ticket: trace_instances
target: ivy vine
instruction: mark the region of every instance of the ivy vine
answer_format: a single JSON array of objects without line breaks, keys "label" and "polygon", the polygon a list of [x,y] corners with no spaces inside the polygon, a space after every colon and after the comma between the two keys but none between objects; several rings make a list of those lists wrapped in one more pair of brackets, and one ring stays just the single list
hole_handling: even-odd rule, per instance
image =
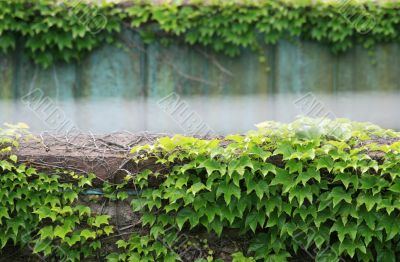
[{"label": "ivy vine", "polygon": [[[78,199],[82,192],[92,187],[93,175],[79,175],[67,170],[50,169],[44,172],[19,162],[14,150],[22,139],[29,137],[24,125],[10,126],[0,132],[0,255],[11,247],[28,247],[31,252],[51,261],[89,261],[95,260],[118,261],[182,261],[179,238],[187,234],[191,240],[184,245],[193,246],[192,240],[208,251],[196,257],[198,262],[209,261],[288,261],[312,250],[315,261],[397,261],[400,256],[400,227],[398,223],[400,216],[400,134],[368,123],[359,123],[341,119],[335,120],[302,118],[290,124],[267,122],[258,125],[259,129],[244,134],[209,140],[180,136],[159,138],[154,144],[141,145],[132,149],[132,159],[139,169],[137,173],[126,176],[125,180],[116,184],[104,183],[102,196],[109,201],[129,201],[133,211],[141,217],[137,229],[123,236],[116,231],[109,216],[96,213]],[[227,236],[245,239],[244,245],[238,245],[224,258],[213,249],[211,239],[221,239]],[[135,188],[136,195],[128,195],[126,188]]]},{"label": "ivy vine", "polygon": [[2,251],[9,246],[20,248],[28,248],[31,253],[56,261],[78,261],[93,257],[102,246],[100,238],[110,235],[114,230],[113,226],[109,225],[109,215],[94,214],[88,206],[78,203],[78,196],[86,188],[91,186],[94,175],[85,176],[76,174],[72,172],[52,169],[50,173],[39,172],[35,169],[25,164],[19,164],[17,156],[11,153],[19,144],[19,139],[31,137],[25,130],[25,125],[20,124],[16,126],[9,125],[7,129],[0,129],[0,153],[2,157],[0,162],[0,254],[6,261],[8,255]]},{"label": "ivy vine", "polygon": [[[106,1],[102,4],[96,4],[84,1],[24,0],[0,1],[0,49],[6,52],[19,47],[36,63],[46,67],[58,61],[68,62],[82,59],[89,52],[105,43],[118,44],[118,35],[124,27],[139,31],[145,43],[159,39],[168,40],[162,42],[172,42],[180,40],[190,45],[200,45],[230,56],[238,56],[243,48],[258,50],[265,44],[273,44],[282,39],[303,39],[319,42],[330,46],[333,52],[344,52],[356,44],[361,44],[368,48],[380,42],[399,42],[400,3],[390,3],[368,2],[363,4],[347,1],[345,6],[341,3],[322,3],[312,4],[307,1],[250,1],[240,4],[215,1],[208,5],[194,1],[189,4],[181,4],[173,3],[153,5],[145,1],[126,1],[122,3],[114,3]],[[358,17],[362,20],[370,19],[369,28],[360,34]]]},{"label": "ivy vine", "polygon": [[[397,222],[400,217],[399,199],[400,187],[400,151],[399,133],[382,129],[374,125],[343,120],[301,119],[291,124],[268,122],[261,124],[259,131],[252,131],[244,135],[231,135],[222,140],[205,140],[180,136],[162,138],[153,145],[139,146],[133,149],[136,163],[153,163],[160,168],[147,169],[130,179],[142,188],[142,194],[132,202],[134,210],[143,214],[143,226],[148,225],[151,229],[144,242],[137,241],[141,236],[135,235],[128,241],[122,241],[118,244],[122,252],[109,255],[116,261],[163,261],[167,258],[178,259],[176,252],[160,247],[160,239],[168,243],[182,231],[195,232],[202,230],[220,237],[233,231],[238,235],[250,237],[251,241],[248,247],[233,254],[231,258],[237,261],[287,261],[292,257],[300,256],[301,250],[315,250],[315,261],[337,261],[341,259],[361,261],[397,261],[400,256],[400,227]],[[391,144],[381,143],[379,137],[395,141]],[[150,182],[157,178],[160,186],[154,187]],[[381,152],[380,157],[373,158],[371,152]],[[214,260],[213,256],[199,260]]]}]

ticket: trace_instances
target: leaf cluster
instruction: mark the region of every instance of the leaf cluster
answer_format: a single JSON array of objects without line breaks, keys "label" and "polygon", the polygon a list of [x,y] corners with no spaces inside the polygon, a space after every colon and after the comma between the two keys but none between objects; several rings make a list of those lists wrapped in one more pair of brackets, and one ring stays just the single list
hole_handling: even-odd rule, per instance
[{"label": "leaf cluster", "polygon": [[86,187],[90,186],[95,175],[83,176],[68,171],[54,170],[51,174],[40,172],[33,168],[18,162],[17,156],[12,154],[13,150],[18,146],[18,142],[22,137],[26,138],[26,132],[21,129],[27,127],[21,124],[16,126],[10,126],[6,129],[0,129],[0,151],[1,155],[0,166],[0,252],[1,256],[7,257],[7,254],[2,254],[2,250],[7,246],[30,247],[33,254],[38,254],[54,261],[79,261],[85,258],[90,258],[96,255],[97,250],[101,248],[100,238],[109,235],[113,232],[113,227],[109,225],[109,216],[93,214],[90,208],[78,202],[78,196]]},{"label": "leaf cluster", "polygon": [[90,1],[14,0],[15,1],[0,1],[0,49],[6,51],[17,48],[17,44],[22,43],[19,48],[30,56],[35,63],[46,67],[57,61],[67,61],[80,60],[86,54],[105,43],[117,44],[119,32],[125,27],[138,31],[146,44],[159,39],[164,43],[180,41],[190,45],[199,45],[230,56],[237,56],[245,47],[260,51],[265,44],[274,44],[283,39],[295,40],[300,39],[310,40],[329,45],[334,53],[348,50],[357,43],[369,48],[377,43],[399,42],[400,6],[399,2],[391,3],[368,2],[362,4],[351,1],[332,3],[301,1],[274,1],[270,0],[234,2],[215,1],[205,4],[200,1],[194,1],[188,4],[171,3],[154,5],[146,1],[127,1],[122,4],[105,1],[99,4]]},{"label": "leaf cluster", "polygon": [[[177,253],[165,249],[159,242],[172,244],[174,238],[183,232],[196,232],[201,229],[220,236],[233,230],[242,235],[250,236],[252,240],[248,248],[232,255],[242,261],[286,261],[304,251],[313,252],[316,261],[334,261],[353,259],[357,261],[397,261],[400,256],[400,227],[397,222],[400,218],[399,198],[400,188],[400,142],[386,144],[381,142],[382,138],[392,141],[398,141],[400,134],[368,123],[359,123],[341,119],[335,120],[303,118],[289,124],[267,122],[259,124],[259,130],[242,135],[232,135],[223,139],[205,140],[181,136],[160,138],[155,144],[135,147],[132,151],[135,155],[134,160],[138,163],[154,163],[161,168],[147,169],[131,179],[138,186],[142,188],[142,194],[132,201],[132,208],[143,215],[142,224],[151,228],[145,239],[146,243],[141,242],[134,236],[120,245],[121,253],[112,253],[113,261],[136,261],[133,257],[151,261],[163,261],[167,257],[176,259]],[[160,182],[157,188],[147,182],[155,178]]]}]

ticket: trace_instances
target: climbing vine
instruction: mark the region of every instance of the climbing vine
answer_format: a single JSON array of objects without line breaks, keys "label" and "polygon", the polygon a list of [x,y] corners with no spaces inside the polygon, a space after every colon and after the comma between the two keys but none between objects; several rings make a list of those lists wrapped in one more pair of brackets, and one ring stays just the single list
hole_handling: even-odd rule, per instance
[{"label": "climbing vine", "polygon": [[91,185],[94,175],[84,176],[78,175],[72,172],[59,170],[43,173],[25,164],[18,164],[18,157],[11,152],[19,145],[20,139],[29,137],[23,124],[15,126],[9,125],[7,129],[0,129],[0,153],[2,157],[0,161],[0,254],[6,261],[9,254],[2,252],[9,246],[14,246],[20,248],[26,247],[33,254],[57,261],[79,261],[83,259],[93,257],[101,247],[100,238],[111,234],[114,229],[109,223],[109,215],[94,214],[88,206],[78,203],[78,196],[83,190]]},{"label": "climbing vine", "polygon": [[[93,260],[122,261],[288,261],[293,258],[310,259],[309,254],[317,261],[397,261],[400,257],[400,227],[398,223],[400,216],[399,198],[400,190],[400,134],[368,123],[359,123],[341,119],[335,120],[302,118],[290,124],[271,122],[260,123],[258,129],[242,135],[231,135],[223,138],[205,139],[179,136],[159,138],[155,143],[136,146],[132,149],[133,173],[126,172],[123,180],[103,182],[102,197],[108,201],[130,202],[133,216],[141,218],[130,226],[133,230],[122,234],[113,225],[111,217],[101,212],[94,212],[87,203],[81,201],[82,197],[93,185],[94,175],[79,175],[67,170],[49,169],[38,171],[27,163],[23,164],[14,153],[21,139],[29,137],[24,125],[10,126],[0,130],[0,255],[5,256],[10,247],[25,247],[33,254],[52,261],[89,261]],[[235,239],[235,245],[222,255],[214,243],[224,239]]]},{"label": "climbing vine", "polygon": [[274,44],[283,39],[295,40],[302,39],[319,42],[330,46],[333,52],[341,52],[347,50],[356,44],[361,44],[368,48],[378,43],[399,42],[400,3],[389,3],[369,2],[360,4],[350,1],[342,1],[312,4],[307,1],[276,1],[268,0],[243,2],[239,4],[225,1],[214,1],[205,5],[202,1],[194,1],[188,4],[168,3],[154,5],[144,1],[127,1],[120,3],[105,2],[98,5],[90,1],[16,0],[13,1],[0,1],[0,49],[5,52],[18,48],[29,56],[36,63],[46,67],[58,61],[67,61],[80,60],[88,53],[105,43],[118,44],[118,35],[124,28],[133,29],[139,32],[146,44],[160,38],[163,43],[183,42],[190,45],[200,45],[230,56],[238,55],[244,47],[259,50],[266,44]]},{"label": "climbing vine", "polygon": [[[397,222],[400,217],[399,200],[400,187],[399,134],[370,124],[356,123],[344,120],[301,119],[290,124],[267,122],[260,125],[260,129],[243,135],[231,135],[222,140],[205,140],[180,136],[161,138],[153,145],[139,146],[133,149],[136,163],[152,163],[159,168],[147,169],[131,178],[143,191],[139,198],[133,200],[132,207],[143,215],[143,226],[148,225],[151,229],[142,242],[140,236],[135,235],[128,241],[119,242],[122,253],[109,255],[121,261],[140,258],[149,261],[177,258],[175,253],[162,247],[160,239],[168,243],[182,231],[197,232],[202,230],[220,237],[230,234],[250,237],[250,244],[242,250],[238,250],[233,256],[241,261],[286,261],[291,257],[297,257],[302,250],[315,250],[315,261],[334,261],[354,259],[358,261],[397,261],[400,256],[400,228]],[[153,186],[148,182],[158,180],[159,186]],[[389,140],[391,144],[382,143],[382,138]]]}]

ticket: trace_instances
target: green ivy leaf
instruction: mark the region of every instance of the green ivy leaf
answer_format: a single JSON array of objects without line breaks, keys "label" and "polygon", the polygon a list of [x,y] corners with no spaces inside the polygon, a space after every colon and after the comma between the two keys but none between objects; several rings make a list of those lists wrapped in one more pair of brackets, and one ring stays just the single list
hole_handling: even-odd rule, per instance
[{"label": "green ivy leaf", "polygon": [[235,185],[231,183],[221,183],[217,189],[216,194],[217,199],[219,196],[223,195],[225,201],[227,205],[229,205],[231,201],[232,196],[234,196],[238,199],[240,199],[241,195],[241,191],[240,188]]},{"label": "green ivy leaf", "polygon": [[38,234],[40,235],[40,239],[43,240],[47,238],[49,239],[53,239],[54,235],[53,228],[53,226],[46,226],[39,230]]},{"label": "green ivy leaf", "polygon": [[203,183],[199,182],[198,182],[194,184],[188,189],[188,191],[186,192],[191,193],[195,196],[196,194],[202,190],[207,188]]},{"label": "green ivy leaf", "polygon": [[199,167],[202,168],[200,167],[206,168],[208,176],[209,175],[211,175],[214,171],[218,171],[222,177],[225,174],[226,170],[226,166],[217,161],[213,159],[208,159],[201,163],[200,163]]},{"label": "green ivy leaf", "polygon": [[358,184],[359,184],[358,180],[358,176],[354,174],[348,173],[342,173],[335,175],[334,182],[340,181],[343,185],[344,185],[347,190],[349,186],[351,183],[355,189],[358,189]]},{"label": "green ivy leaf", "polygon": [[51,210],[50,208],[46,207],[41,207],[36,211],[33,212],[39,215],[39,220],[46,219],[44,218],[49,218],[54,222],[56,219],[56,213]]},{"label": "green ivy leaf", "polygon": [[270,185],[282,185],[282,189],[283,189],[282,193],[286,193],[287,192],[297,184],[296,181],[296,177],[292,174],[288,174],[290,173],[283,169],[276,169],[277,173],[275,177],[271,182]]},{"label": "green ivy leaf", "polygon": [[186,221],[190,221],[192,227],[193,227],[198,224],[198,215],[192,209],[188,208],[183,208],[183,209],[179,211],[176,217],[176,224],[181,231]]},{"label": "green ivy leaf", "polygon": [[324,156],[320,158],[318,158],[316,164],[317,162],[317,170],[319,170],[323,168],[325,168],[329,171],[327,172],[331,172],[334,167],[334,162],[332,158],[328,156]]},{"label": "green ivy leaf", "polygon": [[70,227],[62,226],[56,226],[54,230],[54,236],[57,237],[61,238],[63,240],[67,234],[71,232],[71,228]]},{"label": "green ivy leaf", "polygon": [[0,207],[0,225],[2,224],[1,219],[4,218],[10,219],[10,217],[8,213],[8,210],[4,207]]},{"label": "green ivy leaf", "polygon": [[81,237],[82,237],[86,240],[91,239],[95,239],[96,237],[96,232],[90,231],[92,230],[85,229],[81,231],[80,236]]},{"label": "green ivy leaf", "polygon": [[343,190],[344,189],[340,187],[336,187],[332,189],[328,196],[328,198],[332,199],[333,203],[333,207],[334,207],[343,201],[347,203],[351,204],[352,200],[351,193],[349,193]]},{"label": "green ivy leaf", "polygon": [[357,234],[357,230],[358,226],[354,223],[348,223],[345,225],[340,221],[336,221],[332,227],[331,226],[330,232],[336,231],[338,234],[339,241],[342,243],[344,240],[346,235],[349,235],[353,242],[355,239]]},{"label": "green ivy leaf", "polygon": [[300,173],[296,180],[296,184],[297,183],[301,182],[304,187],[310,179],[313,179],[317,181],[318,182],[322,181],[321,180],[320,172],[315,169],[316,168],[311,167],[306,170],[308,171],[302,172]]},{"label": "green ivy leaf", "polygon": [[74,234],[70,237],[65,237],[64,241],[71,247],[80,241],[81,239],[80,235],[76,234]]},{"label": "green ivy leaf", "polygon": [[43,252],[46,256],[47,255],[51,253],[51,240],[47,239],[43,240],[40,240],[37,242],[36,243],[33,250],[33,254],[34,252],[35,254]]},{"label": "green ivy leaf", "polygon": [[259,212],[254,211],[247,215],[245,222],[246,225],[250,225],[249,226],[254,233],[256,232],[257,225],[263,226],[265,222],[265,215]]}]

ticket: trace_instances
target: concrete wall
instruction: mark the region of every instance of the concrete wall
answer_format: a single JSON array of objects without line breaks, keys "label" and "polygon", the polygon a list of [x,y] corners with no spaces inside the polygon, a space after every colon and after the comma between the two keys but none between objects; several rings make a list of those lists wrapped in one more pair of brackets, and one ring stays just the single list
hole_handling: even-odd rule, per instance
[{"label": "concrete wall", "polygon": [[[157,108],[157,101],[173,91],[190,100],[196,111],[210,122],[217,125],[217,132],[241,131],[249,128],[250,121],[255,122],[266,119],[291,120],[295,115],[300,113],[292,103],[299,97],[309,92],[317,94],[325,104],[330,104],[335,115],[377,122],[386,126],[400,128],[400,121],[398,117],[397,94],[400,89],[400,46],[396,44],[379,45],[372,53],[360,47],[356,47],[342,55],[334,56],[327,47],[315,43],[282,41],[275,46],[266,46],[262,54],[246,50],[239,57],[231,58],[213,53],[203,48],[182,45],[164,46],[156,42],[146,46],[134,32],[126,31],[120,35],[122,49],[106,45],[94,51],[80,63],[66,64],[57,64],[45,70],[33,65],[20,49],[6,55],[0,55],[0,121],[22,122],[30,112],[20,102],[22,97],[34,88],[38,88],[58,105],[62,106],[66,114],[85,130],[92,130],[96,132],[109,132],[112,125],[116,129],[169,131],[176,132],[177,125],[174,121],[165,117]],[[29,117],[26,121],[40,130],[45,128],[40,124],[42,120]],[[238,114],[245,115],[246,124],[236,121]],[[260,56],[265,56],[266,62],[260,62]],[[373,118],[370,108],[375,105]],[[343,111],[350,105],[350,110]]]}]

